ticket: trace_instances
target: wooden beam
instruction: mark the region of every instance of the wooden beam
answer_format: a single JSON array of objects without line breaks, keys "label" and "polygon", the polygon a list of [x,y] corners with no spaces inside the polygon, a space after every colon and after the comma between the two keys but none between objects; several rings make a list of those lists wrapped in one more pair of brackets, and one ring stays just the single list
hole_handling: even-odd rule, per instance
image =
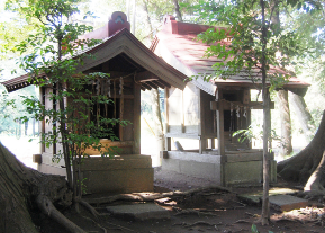
[{"label": "wooden beam", "polygon": [[142,72],[136,73],[135,77],[135,81],[138,82],[143,82],[150,81],[159,80],[159,78],[155,75],[152,73],[148,71],[146,71]]},{"label": "wooden beam", "polygon": [[151,81],[151,82],[160,88],[163,89],[165,88],[165,85],[164,85],[160,82],[158,80],[156,81]]},{"label": "wooden beam", "polygon": [[148,85],[147,86],[151,87],[149,88],[152,89],[156,89],[159,87],[152,82],[149,81],[144,83]]},{"label": "wooden beam", "polygon": [[[231,104],[233,104],[233,106],[245,107],[253,109],[263,109],[262,101],[250,101],[250,103],[248,104],[244,104],[240,101],[232,101],[222,100],[223,102],[223,109],[226,110],[231,110]],[[220,101],[210,101],[210,110],[218,110]],[[270,101],[270,109],[274,109],[274,101]]]},{"label": "wooden beam", "polygon": [[152,89],[147,83],[143,82],[144,83],[140,83],[141,86],[142,84],[141,89],[144,90],[151,90]]},{"label": "wooden beam", "polygon": [[81,76],[84,74],[88,74],[93,73],[100,72],[109,74],[109,79],[113,79],[123,77],[129,76],[130,75],[134,73],[125,72],[113,71],[94,70],[89,70],[85,72],[84,71],[83,74],[74,74],[71,76],[77,78],[83,77]]},{"label": "wooden beam", "polygon": [[160,79],[154,82],[161,83],[164,87],[171,88],[171,85],[168,83]]}]

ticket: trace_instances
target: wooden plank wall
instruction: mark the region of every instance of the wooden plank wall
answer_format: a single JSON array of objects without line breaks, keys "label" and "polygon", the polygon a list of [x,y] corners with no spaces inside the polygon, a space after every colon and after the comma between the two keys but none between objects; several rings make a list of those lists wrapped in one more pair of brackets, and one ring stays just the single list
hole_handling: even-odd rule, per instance
[{"label": "wooden plank wall", "polygon": [[173,87],[169,89],[169,132],[172,133],[177,134],[181,134],[182,132],[183,117],[182,114],[183,113],[182,109],[182,91],[179,89]]},{"label": "wooden plank wall", "polygon": [[192,133],[198,134],[199,116],[199,95],[200,91],[194,84],[190,83],[189,82],[187,86],[184,90],[183,93],[184,123],[184,133]]}]

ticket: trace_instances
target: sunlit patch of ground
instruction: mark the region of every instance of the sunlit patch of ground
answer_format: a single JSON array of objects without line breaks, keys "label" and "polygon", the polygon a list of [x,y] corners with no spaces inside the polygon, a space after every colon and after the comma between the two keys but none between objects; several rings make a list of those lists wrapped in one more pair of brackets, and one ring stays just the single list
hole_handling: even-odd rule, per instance
[{"label": "sunlit patch of ground", "polygon": [[280,220],[296,220],[304,222],[313,221],[324,221],[325,219],[325,208],[309,207],[308,206],[304,208],[300,208],[299,210],[295,210],[279,214],[275,214],[271,216],[271,220],[277,221]]}]

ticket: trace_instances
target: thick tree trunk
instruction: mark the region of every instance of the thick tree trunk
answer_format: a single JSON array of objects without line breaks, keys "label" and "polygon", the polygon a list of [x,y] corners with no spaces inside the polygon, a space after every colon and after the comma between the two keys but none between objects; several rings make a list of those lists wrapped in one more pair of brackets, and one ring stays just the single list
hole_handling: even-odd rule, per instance
[{"label": "thick tree trunk", "polygon": [[268,148],[269,143],[270,129],[271,125],[270,104],[270,95],[268,87],[266,85],[266,71],[267,73],[266,67],[267,63],[265,55],[265,51],[267,43],[267,28],[265,22],[265,17],[264,12],[265,8],[263,0],[260,0],[262,24],[261,26],[262,34],[261,40],[262,44],[261,70],[262,74],[262,85],[263,107],[263,191],[262,206],[261,221],[262,225],[269,224],[270,216],[269,188],[269,146]]},{"label": "thick tree trunk", "polygon": [[173,0],[174,7],[176,15],[177,15],[178,21],[182,22],[182,15],[181,14],[178,0]]},{"label": "thick tree trunk", "polygon": [[279,111],[280,109],[281,127],[281,154],[283,155],[287,155],[291,153],[292,152],[291,135],[291,129],[290,112],[288,98],[288,91],[286,90],[279,90],[278,93],[278,97],[280,106]]},{"label": "thick tree trunk", "polygon": [[[293,181],[305,184],[310,177],[314,172],[320,163],[323,157],[323,154],[325,150],[325,145],[324,141],[325,135],[325,111],[324,111],[322,120],[317,131],[313,140],[309,143],[305,149],[301,151],[293,157],[287,160],[282,161],[278,163],[278,171],[280,176],[284,179]],[[321,180],[318,182],[321,183],[325,181]]]},{"label": "thick tree trunk", "polygon": [[0,232],[17,233],[15,232],[28,233],[34,233],[38,232],[30,217],[29,210],[28,202],[29,196],[29,190],[27,190],[29,179],[28,181],[28,176],[32,175],[31,173],[26,171],[22,164],[17,161],[1,144],[0,147],[0,214]]},{"label": "thick tree trunk", "polygon": [[143,4],[143,8],[146,14],[146,19],[147,23],[150,28],[150,39],[154,38],[153,37],[152,33],[153,31],[153,29],[151,21],[149,14],[148,7],[148,2],[147,0],[143,0],[144,6]]},{"label": "thick tree trunk", "polygon": [[310,132],[310,124],[313,124],[313,119],[308,110],[305,102],[304,97],[302,97],[296,94],[292,93],[291,98],[292,101],[290,102],[293,104],[297,117],[298,115],[299,121],[299,122],[307,140],[308,140]]},{"label": "thick tree trunk", "polygon": [[83,233],[84,231],[73,223],[68,220],[58,211],[56,209],[53,203],[61,206],[67,206],[71,205],[72,195],[68,188],[65,178],[60,176],[45,175],[35,170],[26,167],[16,159],[16,157],[0,144],[0,233],[34,233],[38,232],[32,220],[30,213],[31,211],[44,214],[61,224],[70,232],[78,232]]},{"label": "thick tree trunk", "polygon": [[323,157],[321,161],[316,169],[313,173],[309,178],[305,186],[305,192],[309,192],[313,194],[319,194],[324,195],[325,193],[325,170],[325,156],[324,158],[325,153],[323,153]]}]

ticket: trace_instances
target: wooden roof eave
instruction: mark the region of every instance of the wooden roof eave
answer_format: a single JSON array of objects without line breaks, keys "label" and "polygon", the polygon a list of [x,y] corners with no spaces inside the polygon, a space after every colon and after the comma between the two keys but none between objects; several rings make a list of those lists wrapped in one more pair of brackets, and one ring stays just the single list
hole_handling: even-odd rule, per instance
[{"label": "wooden roof eave", "polygon": [[[8,91],[9,92],[21,89],[31,85],[32,84],[37,84],[37,82],[34,74],[25,74],[16,78],[8,80],[1,82],[1,83]],[[44,77],[46,77],[46,73],[42,72],[38,75],[39,78]]]},{"label": "wooden roof eave", "polygon": [[[226,82],[216,82],[215,85],[216,85],[218,89],[236,89],[240,88],[251,89],[258,89],[262,88],[262,84],[259,82],[255,83],[249,82],[230,82],[224,81]],[[282,88],[278,88],[277,90],[283,89],[288,90],[302,97],[304,97],[310,84],[304,83],[305,84],[295,83],[289,83],[287,84],[283,84]],[[268,84],[267,82],[267,86],[270,86],[269,82]]]},{"label": "wooden roof eave", "polygon": [[[76,73],[82,72],[88,70],[97,65],[109,60],[120,53],[124,53],[126,54],[137,63],[142,66],[148,71],[159,77],[160,82],[168,84],[165,86],[173,86],[180,89],[184,89],[186,86],[186,82],[187,76],[174,68],[147,48],[147,47],[137,40],[135,36],[130,33],[127,29],[122,29],[120,32],[107,39],[104,43],[98,45],[81,54],[70,58],[76,58],[82,54],[86,53],[96,55],[96,60],[92,57],[86,57],[83,65],[76,66]],[[23,88],[21,84],[29,81],[29,74],[25,74],[17,78],[1,82],[9,91],[11,91]],[[147,84],[144,89],[150,88]]]},{"label": "wooden roof eave", "polygon": [[120,32],[112,37],[102,44],[88,51],[89,54],[95,55],[96,59],[86,57],[82,66],[81,65],[77,67],[76,72],[82,72],[100,64],[111,59],[119,54],[124,53],[137,63],[156,76],[161,80],[177,88],[182,89],[186,88],[186,82],[187,76],[174,68],[147,48],[147,47],[137,40],[128,30],[125,29]]}]

